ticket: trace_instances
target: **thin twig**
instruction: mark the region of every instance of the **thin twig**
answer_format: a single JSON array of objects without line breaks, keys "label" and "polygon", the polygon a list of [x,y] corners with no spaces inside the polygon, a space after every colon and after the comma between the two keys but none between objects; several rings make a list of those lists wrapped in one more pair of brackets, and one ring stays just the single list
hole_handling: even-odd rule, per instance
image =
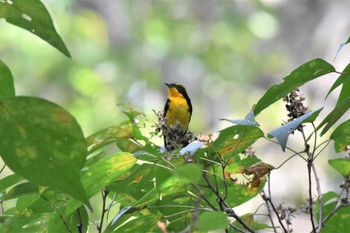
[{"label": "thin twig", "polygon": [[[275,214],[277,218],[280,225],[285,233],[287,233],[289,232],[285,227],[279,214],[272,201],[271,190],[271,185],[270,187],[271,182],[269,182],[268,183],[268,196],[264,195],[265,193],[263,192],[262,198],[266,203],[268,210],[269,208],[269,204],[272,207],[273,211]],[[268,179],[270,181],[270,174],[269,172]],[[273,216],[269,216],[271,217],[272,224],[273,224],[272,217]],[[276,233],[276,229],[274,226],[273,228]]]},{"label": "thin twig", "polygon": [[243,227],[249,231],[249,232],[254,233],[254,230],[249,227],[235,212],[226,202],[221,196],[218,190],[217,191],[213,185],[212,185],[206,172],[202,172],[204,173],[202,175],[205,180],[210,188],[216,196],[217,197],[217,201],[219,205],[221,210],[229,216],[235,218]]},{"label": "thin twig", "polygon": [[309,189],[308,187],[309,199],[309,209],[310,219],[312,226],[312,232],[316,233],[316,229],[313,210],[313,205],[312,186],[312,179],[311,175],[312,169],[312,165],[314,161],[313,154],[314,153],[310,152],[310,146],[307,142],[307,141],[304,130],[302,128],[300,131],[303,137],[304,141],[305,148],[305,152],[308,156],[307,162],[308,178],[308,183]]},{"label": "thin twig", "polygon": [[[329,140],[327,140],[319,144],[315,149],[316,151],[319,147],[323,146],[321,150],[318,152],[314,154],[314,159],[316,159],[325,149],[329,144],[331,142],[330,138]],[[324,146],[322,145],[325,144]]]},{"label": "thin twig", "polygon": [[0,171],[0,175],[2,173],[6,166],[6,162],[1,169]]},{"label": "thin twig", "polygon": [[223,160],[221,160],[222,166],[222,172],[224,187],[225,192],[223,198],[224,202],[227,198],[228,192],[227,179],[226,181],[225,169],[227,165]]},{"label": "thin twig", "polygon": [[279,165],[278,166],[274,168],[276,170],[280,168],[285,164],[291,159],[298,155],[298,156],[303,157],[298,153],[300,152],[296,153],[292,155],[284,161]]},{"label": "thin twig", "polygon": [[271,210],[269,206],[269,204],[266,197],[265,191],[263,189],[263,193],[261,195],[263,199],[265,202],[266,207],[268,212],[268,216],[270,220],[271,226],[272,224],[272,229],[273,229],[275,233],[277,233],[277,230],[274,223],[272,216]]},{"label": "thin twig", "polygon": [[314,163],[312,163],[312,169],[314,176],[316,184],[316,188],[318,195],[319,209],[319,221],[317,229],[317,233],[319,233],[320,232],[322,227],[323,209],[323,203],[321,187],[320,180]]},{"label": "thin twig", "polygon": [[192,214],[192,220],[190,224],[190,231],[188,232],[194,232],[196,226],[198,222],[200,212],[199,205],[200,199],[199,197],[194,200],[194,210]]},{"label": "thin twig", "polygon": [[102,231],[103,222],[106,211],[107,211],[106,206],[106,200],[108,195],[110,191],[105,189],[101,191],[102,195],[102,210],[100,222],[99,226],[97,228],[98,232],[101,233]]},{"label": "thin twig", "polygon": [[281,218],[280,217],[276,208],[273,203],[271,198],[266,199],[268,200],[268,202],[271,206],[273,210],[276,215],[280,225],[283,229],[284,232],[287,233],[289,232],[285,227],[283,223]]},{"label": "thin twig", "polygon": [[230,227],[239,232],[244,233],[246,232],[241,229],[237,227],[231,223],[230,224],[229,223]]},{"label": "thin twig", "polygon": [[200,196],[203,200],[205,202],[214,210],[217,211],[218,209],[211,203],[210,202],[205,196],[204,196],[202,191],[198,185],[192,184],[192,185],[196,190]]},{"label": "thin twig", "polygon": [[[297,155],[305,161],[307,161],[307,159],[306,159],[300,154],[303,152],[298,152],[287,146],[285,148],[290,151]],[[267,140],[268,140],[268,141],[278,145],[280,145],[279,143],[273,140],[266,137],[263,138]]]},{"label": "thin twig", "polygon": [[308,189],[309,197],[309,209],[310,219],[312,226],[312,232],[316,233],[316,228],[314,219],[313,208],[313,204],[312,189],[312,185],[311,170],[313,162],[313,160],[311,159],[309,159],[307,165],[308,173],[308,177],[309,191]]}]

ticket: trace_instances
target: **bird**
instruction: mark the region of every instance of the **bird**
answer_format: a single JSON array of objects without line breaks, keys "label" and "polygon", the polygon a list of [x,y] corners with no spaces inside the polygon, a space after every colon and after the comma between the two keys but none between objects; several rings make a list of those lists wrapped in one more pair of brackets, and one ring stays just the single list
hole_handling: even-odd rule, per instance
[{"label": "bird", "polygon": [[167,128],[169,132],[165,133],[168,135],[164,135],[164,145],[167,150],[171,150],[172,145],[169,145],[169,140],[175,140],[177,144],[182,144],[182,146],[186,146],[188,144],[188,140],[186,143],[186,139],[181,141],[176,140],[176,138],[180,137],[185,135],[189,126],[193,110],[190,98],[187,93],[186,88],[182,84],[176,83],[164,83],[168,88],[168,95],[166,103],[164,109],[164,117]]}]

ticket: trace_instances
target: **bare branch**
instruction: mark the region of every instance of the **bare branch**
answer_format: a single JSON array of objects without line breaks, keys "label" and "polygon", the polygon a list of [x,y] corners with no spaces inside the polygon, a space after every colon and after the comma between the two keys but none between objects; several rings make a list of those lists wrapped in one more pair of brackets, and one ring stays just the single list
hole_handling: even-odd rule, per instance
[{"label": "bare branch", "polygon": [[100,233],[102,232],[102,228],[105,214],[107,212],[106,205],[106,200],[108,195],[110,191],[105,189],[101,191],[102,197],[102,211],[101,216],[100,223],[97,228],[98,232]]}]

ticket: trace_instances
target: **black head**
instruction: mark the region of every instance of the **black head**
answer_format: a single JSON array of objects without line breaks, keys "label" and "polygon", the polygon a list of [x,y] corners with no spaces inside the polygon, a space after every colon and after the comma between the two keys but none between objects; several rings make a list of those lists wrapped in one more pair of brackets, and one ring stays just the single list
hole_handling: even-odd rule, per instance
[{"label": "black head", "polygon": [[182,84],[176,83],[166,83],[164,84],[170,88],[176,88],[178,92],[182,94],[184,96],[188,96],[186,90],[186,89]]}]

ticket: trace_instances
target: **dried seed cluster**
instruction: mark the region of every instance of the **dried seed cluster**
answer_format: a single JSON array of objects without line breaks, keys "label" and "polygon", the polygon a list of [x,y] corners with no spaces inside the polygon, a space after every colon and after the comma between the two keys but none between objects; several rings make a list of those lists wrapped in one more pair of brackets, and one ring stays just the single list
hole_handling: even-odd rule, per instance
[{"label": "dried seed cluster", "polygon": [[[283,102],[287,102],[285,106],[288,112],[287,116],[289,117],[287,121],[288,122],[290,122],[304,115],[310,111],[310,109],[306,106],[304,106],[303,101],[305,101],[305,97],[301,95],[299,95],[299,89],[296,89],[283,98]],[[301,131],[303,127],[302,123],[297,129],[297,130]],[[291,132],[294,133],[294,132],[295,131]]]},{"label": "dried seed cluster", "polygon": [[161,110],[160,112],[156,113],[158,119],[158,123],[156,124],[155,125],[156,130],[155,130],[157,134],[160,134],[165,138],[166,142],[166,150],[168,151],[172,151],[176,149],[179,149],[186,146],[192,141],[194,140],[194,136],[192,131],[187,130],[187,132],[184,132],[181,124],[178,122],[169,126],[166,122],[168,121]]},{"label": "dried seed cluster", "polygon": [[308,107],[306,106],[304,106],[303,101],[305,101],[305,97],[301,95],[299,95],[299,89],[296,89],[283,98],[283,102],[284,101],[288,103],[285,105],[288,112],[289,112],[287,116],[289,117],[288,122],[290,122],[297,118],[298,118],[304,115],[310,111]]}]

